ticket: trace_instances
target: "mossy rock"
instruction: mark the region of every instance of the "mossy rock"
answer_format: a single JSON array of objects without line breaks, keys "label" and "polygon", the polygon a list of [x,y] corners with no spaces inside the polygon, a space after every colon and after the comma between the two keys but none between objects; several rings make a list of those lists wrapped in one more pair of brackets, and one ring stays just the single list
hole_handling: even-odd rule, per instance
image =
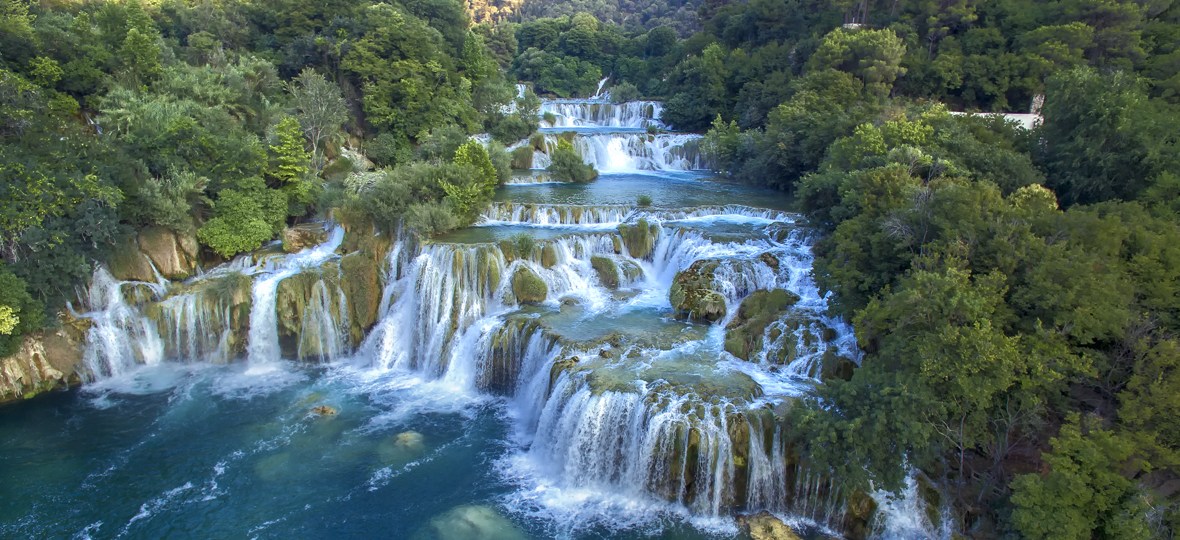
[{"label": "mossy rock", "polygon": [[111,258],[108,265],[111,275],[120,281],[156,282],[156,276],[150,260],[139,248],[134,239],[127,236],[117,241]]},{"label": "mossy rock", "polygon": [[591,258],[591,264],[597,275],[600,282],[603,286],[613,290],[618,288],[620,284],[620,280],[618,267],[613,260],[606,257],[596,256]]},{"label": "mossy rock", "polygon": [[645,219],[641,219],[635,224],[621,224],[618,228],[623,244],[632,258],[650,260],[658,237],[660,229],[658,225],[648,223]]},{"label": "mossy rock", "polygon": [[870,495],[858,489],[845,499],[845,513],[843,527],[844,536],[850,540],[865,540],[871,532],[871,525],[879,505]]},{"label": "mossy rock", "polygon": [[784,289],[775,289],[770,291],[764,290],[754,291],[742,301],[737,314],[727,327],[725,349],[735,356],[748,361],[760,351],[766,329],[771,323],[780,319],[800,300],[799,296]]},{"label": "mossy rock", "polygon": [[531,146],[525,145],[515,149],[510,153],[511,159],[510,168],[518,170],[526,170],[532,168],[533,157],[536,150]]},{"label": "mossy rock", "polygon": [[847,381],[851,379],[855,370],[858,366],[851,360],[845,357],[837,355],[832,349],[824,353],[821,360],[821,377],[823,380],[836,379],[841,379]]},{"label": "mossy rock", "polygon": [[318,268],[310,269],[282,280],[277,287],[275,300],[276,318],[278,326],[279,344],[285,356],[298,356],[305,358],[321,356],[327,352],[319,349],[321,344],[315,335],[303,332],[304,317],[312,302],[316,287],[321,281],[328,290],[330,316],[335,321],[341,321],[339,296],[340,272],[337,263],[329,262]]},{"label": "mossy rock", "polygon": [[[545,135],[542,133],[535,133],[529,140],[529,144],[535,151],[544,153],[546,152],[545,139]],[[530,168],[531,166],[531,159],[530,161]]]},{"label": "mossy rock", "polygon": [[380,268],[376,260],[360,252],[355,252],[340,259],[341,277],[341,286],[347,299],[350,317],[349,339],[353,345],[359,344],[367,333],[377,321],[379,304],[381,296],[379,277]]},{"label": "mossy rock", "polygon": [[669,299],[677,318],[713,322],[723,319],[727,313],[724,296],[714,290],[714,273],[720,263],[715,259],[703,259],[695,262],[687,269],[677,274],[669,291]]},{"label": "mossy rock", "polygon": [[512,283],[513,292],[516,297],[518,302],[524,304],[544,302],[547,298],[548,291],[547,286],[544,281],[528,268],[520,267],[513,276]]},{"label": "mossy rock", "polygon": [[642,268],[633,261],[624,259],[617,264],[619,271],[620,280],[623,285],[633,283],[643,278],[644,272]]},{"label": "mossy rock", "polygon": [[500,239],[498,245],[505,261],[505,262],[510,263],[516,260],[517,256],[515,243],[509,239]]},{"label": "mossy rock", "polygon": [[546,244],[541,250],[541,263],[544,268],[548,269],[554,267],[557,263],[557,253],[555,247],[550,244]]}]

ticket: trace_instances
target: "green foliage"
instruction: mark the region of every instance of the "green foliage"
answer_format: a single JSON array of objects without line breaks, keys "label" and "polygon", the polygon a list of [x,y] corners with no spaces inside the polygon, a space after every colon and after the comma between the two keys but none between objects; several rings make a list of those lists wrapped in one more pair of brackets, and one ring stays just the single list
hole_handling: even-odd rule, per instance
[{"label": "green foliage", "polygon": [[303,134],[298,120],[293,117],[286,117],[274,127],[279,143],[271,146],[271,151],[277,155],[273,167],[267,172],[284,186],[296,181],[310,170],[307,165],[310,159],[310,155],[306,150],[303,143]]},{"label": "green foliage", "polygon": [[237,181],[232,188],[222,189],[213,205],[213,217],[197,231],[198,239],[223,257],[229,258],[239,253],[257,249],[264,243],[272,239],[283,228],[288,209],[287,198],[282,192],[268,188],[261,178],[253,177]]},{"label": "green foliage", "polygon": [[631,83],[625,81],[617,85],[613,86],[610,90],[611,101],[616,104],[623,103],[640,99],[641,95],[637,87]]},{"label": "green foliage", "polygon": [[26,333],[40,329],[44,322],[44,314],[42,304],[31,296],[27,289],[27,283],[0,264],[0,358],[10,356],[18,349]]},{"label": "green foliage", "polygon": [[637,202],[638,206],[643,207],[649,207],[654,202],[651,196],[646,194],[642,194],[637,197]]},{"label": "green foliage", "polygon": [[1180,142],[1173,136],[1176,119],[1180,117],[1169,107],[1149,99],[1141,83],[1132,76],[1124,73],[1102,75],[1088,68],[1081,68],[1050,77],[1046,94],[1045,123],[1038,133],[1046,140],[1043,160],[1051,186],[1058,190],[1066,201],[1089,203],[1111,199],[1133,200],[1146,190],[1165,171],[1180,170]]},{"label": "green foliage", "polygon": [[536,246],[536,241],[534,237],[527,233],[521,232],[512,236],[511,241],[515,249],[517,256],[522,259],[527,259],[531,257]]},{"label": "green foliage", "polygon": [[1024,537],[1034,540],[1058,540],[1093,537],[1108,538],[1141,538],[1146,526],[1135,522],[1143,519],[1140,509],[1133,507],[1137,503],[1133,483],[1120,474],[1117,467],[1132,454],[1132,446],[1113,433],[1096,427],[1096,419],[1080,419],[1077,414],[1071,414],[1058,436],[1051,440],[1053,451],[1044,455],[1044,460],[1051,468],[1046,476],[1032,474],[1019,476],[1013,483],[1013,522]]},{"label": "green foliage", "polygon": [[202,206],[208,204],[208,200],[204,195],[204,190],[209,183],[208,179],[187,171],[174,171],[163,177],[148,177],[140,188],[139,197],[143,205],[146,219],[150,222],[178,232],[191,232],[194,228],[193,213]]},{"label": "green foliage", "polygon": [[866,91],[875,96],[882,97],[888,95],[897,77],[906,73],[906,68],[899,66],[905,51],[905,46],[892,30],[848,30],[838,29],[828,34],[809,61],[809,69],[815,70],[831,68],[853,74],[864,83]]},{"label": "green foliage", "polygon": [[551,163],[546,169],[555,181],[562,182],[589,182],[599,175],[592,165],[584,163],[570,142],[562,139],[551,155]]},{"label": "green foliage", "polygon": [[296,116],[305,136],[311,144],[313,157],[318,159],[321,144],[334,141],[341,134],[342,126],[348,119],[347,105],[338,86],[328,81],[324,76],[309,68],[305,68],[296,79],[290,83],[289,90],[294,104],[298,111]]}]

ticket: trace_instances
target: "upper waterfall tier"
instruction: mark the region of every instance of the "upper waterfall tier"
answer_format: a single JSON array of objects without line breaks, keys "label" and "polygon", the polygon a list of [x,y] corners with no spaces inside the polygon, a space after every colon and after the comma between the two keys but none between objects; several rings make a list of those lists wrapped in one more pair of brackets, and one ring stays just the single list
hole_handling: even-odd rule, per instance
[{"label": "upper waterfall tier", "polygon": [[704,169],[704,164],[699,149],[700,136],[693,134],[658,134],[615,132],[599,133],[576,133],[571,137],[563,133],[545,132],[544,137],[544,153],[534,153],[532,168],[539,169],[549,166],[549,157],[563,137],[568,137],[583,161],[594,166],[599,171],[605,173],[621,173],[641,171],[682,171]]},{"label": "upper waterfall tier", "polygon": [[619,128],[645,128],[649,126],[666,127],[659,120],[662,110],[662,103],[657,101],[635,101],[617,104],[594,100],[547,100],[542,102],[541,113],[554,115],[555,122],[544,122],[542,126],[548,128],[604,127]]}]

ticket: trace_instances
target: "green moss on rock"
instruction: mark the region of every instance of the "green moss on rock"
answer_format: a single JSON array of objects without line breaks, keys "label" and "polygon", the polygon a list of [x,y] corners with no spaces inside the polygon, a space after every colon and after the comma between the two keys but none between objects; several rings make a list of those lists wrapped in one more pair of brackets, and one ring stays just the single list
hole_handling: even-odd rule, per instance
[{"label": "green moss on rock", "polygon": [[619,272],[618,267],[613,260],[606,257],[598,256],[591,257],[591,264],[596,273],[601,284],[605,287],[612,289],[618,289],[620,282]]},{"label": "green moss on rock", "polygon": [[695,262],[687,269],[677,274],[669,291],[669,299],[677,318],[713,322],[723,319],[727,312],[724,297],[714,290],[714,273],[720,263],[717,259],[703,259]]},{"label": "green moss on rock", "polygon": [[551,244],[546,244],[541,251],[541,262],[543,267],[547,269],[554,267],[557,263],[557,255],[555,247]]},{"label": "green moss on rock", "polygon": [[748,361],[760,351],[767,326],[783,317],[800,299],[795,293],[782,289],[769,290],[756,290],[744,299],[737,314],[727,327],[725,346],[726,350],[735,356]]},{"label": "green moss on rock", "polygon": [[517,270],[512,279],[512,286],[513,292],[519,303],[525,304],[530,303],[539,303],[546,300],[548,292],[547,286],[543,280],[527,268],[522,267]]},{"label": "green moss on rock", "polygon": [[626,248],[631,257],[638,259],[645,259],[650,260],[660,231],[659,226],[655,224],[649,224],[645,219],[641,219],[635,224],[620,224],[618,230],[621,236],[621,242]]}]

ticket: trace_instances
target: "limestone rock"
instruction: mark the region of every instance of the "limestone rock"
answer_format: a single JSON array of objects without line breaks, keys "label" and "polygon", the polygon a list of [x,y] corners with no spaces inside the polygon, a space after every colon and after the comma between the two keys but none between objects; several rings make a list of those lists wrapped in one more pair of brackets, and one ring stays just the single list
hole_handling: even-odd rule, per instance
[{"label": "limestone rock", "polygon": [[546,300],[548,292],[547,286],[544,281],[533,272],[526,267],[522,267],[517,270],[512,279],[512,290],[519,303],[540,303]]},{"label": "limestone rock", "polygon": [[161,275],[170,280],[181,280],[192,276],[198,262],[195,255],[191,255],[182,247],[177,235],[168,229],[161,227],[147,227],[139,232],[138,239],[140,250],[149,257]]},{"label": "limestone rock", "polygon": [[547,243],[541,250],[541,262],[543,267],[547,269],[554,267],[557,263],[557,257],[556,250],[553,245]]},{"label": "limestone rock", "polygon": [[350,317],[350,338],[353,345],[359,344],[377,321],[378,311],[382,291],[379,281],[380,268],[378,262],[365,254],[358,252],[347,255],[340,260],[341,278],[341,286],[346,296]]},{"label": "limestone rock", "polygon": [[737,314],[727,327],[725,346],[726,350],[737,357],[748,361],[761,350],[764,334],[769,324],[782,318],[800,298],[792,292],[782,289],[775,289],[770,291],[764,290],[754,291],[742,301]]},{"label": "limestone rock", "polygon": [[703,259],[695,262],[687,269],[677,274],[669,291],[669,298],[677,318],[713,322],[723,319],[728,314],[724,297],[712,289],[714,285],[714,273],[720,262],[714,259]]},{"label": "limestone rock", "polygon": [[800,540],[802,539],[780,520],[767,512],[763,511],[757,514],[738,517],[739,526],[749,534],[752,540]]},{"label": "limestone rock", "polygon": [[317,245],[327,240],[327,232],[322,224],[316,223],[310,224],[303,224],[284,229],[282,233],[282,244],[283,248],[286,253],[296,253],[306,248]]},{"label": "limestone rock", "polygon": [[134,239],[128,237],[118,241],[108,266],[112,276],[121,281],[156,282],[156,276],[149,259],[139,248]]},{"label": "limestone rock", "polygon": [[428,525],[414,535],[415,540],[527,540],[528,536],[521,531],[509,520],[487,506],[460,506],[440,516],[433,518]]},{"label": "limestone rock", "polygon": [[591,264],[596,273],[600,283],[605,287],[612,289],[618,289],[620,282],[619,270],[614,261],[606,257],[598,256],[593,256],[591,259]]},{"label": "limestone rock", "polygon": [[90,324],[89,319],[76,319],[64,313],[61,317],[61,329],[37,331],[26,335],[17,353],[0,360],[0,402],[29,398],[37,394],[77,380],[78,376],[75,370],[82,358],[82,343]]},{"label": "limestone rock", "polygon": [[621,224],[618,228],[623,244],[632,258],[650,260],[660,231],[659,225],[649,224],[645,219],[641,219],[635,224]]},{"label": "limestone rock", "polygon": [[333,416],[337,414],[338,410],[330,406],[324,405],[320,405],[312,408],[312,413],[321,416]]}]

